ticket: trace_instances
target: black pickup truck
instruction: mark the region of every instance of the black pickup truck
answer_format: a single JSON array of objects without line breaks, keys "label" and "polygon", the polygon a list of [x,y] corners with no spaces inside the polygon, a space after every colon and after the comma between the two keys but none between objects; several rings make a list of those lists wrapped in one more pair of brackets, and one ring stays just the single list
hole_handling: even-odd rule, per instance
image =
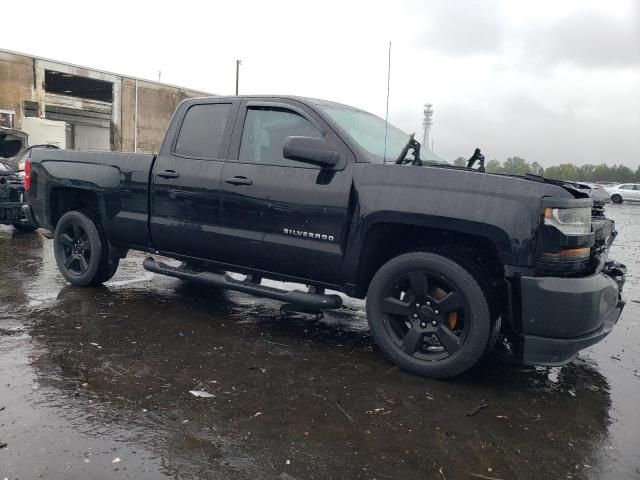
[{"label": "black pickup truck", "polygon": [[[308,98],[263,96],[257,97],[216,97],[183,101],[175,112],[158,155],[55,150],[35,150],[26,169],[29,207],[25,210],[42,227],[54,231],[54,253],[62,275],[73,285],[92,286],[110,279],[129,248],[182,260],[177,267],[147,257],[143,267],[154,272],[276,299],[308,309],[341,308],[342,296],[325,293],[325,288],[367,300],[367,315],[373,338],[385,354],[400,367],[425,376],[446,377],[461,374],[494,348],[497,339],[514,358],[529,365],[558,365],[570,361],[578,351],[601,340],[613,329],[623,308],[624,267],[606,259],[616,233],[613,221],[605,218],[603,205],[578,186],[534,176],[521,177],[487,174],[481,170],[423,162],[419,142],[376,116],[352,107]],[[262,284],[263,277],[308,285],[308,290],[286,291]],[[247,274],[243,281],[224,272]]]}]

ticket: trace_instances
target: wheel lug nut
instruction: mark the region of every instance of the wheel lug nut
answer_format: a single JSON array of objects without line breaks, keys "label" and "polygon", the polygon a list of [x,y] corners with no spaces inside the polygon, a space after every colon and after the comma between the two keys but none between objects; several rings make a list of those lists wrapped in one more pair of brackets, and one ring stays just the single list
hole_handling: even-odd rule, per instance
[{"label": "wheel lug nut", "polygon": [[430,306],[432,304],[428,301],[426,302],[427,306]]},{"label": "wheel lug nut", "polygon": [[416,319],[418,318],[418,314],[413,314],[413,318]]},{"label": "wheel lug nut", "polygon": [[432,326],[436,326],[437,324],[437,322],[435,321],[433,321],[431,322]]},{"label": "wheel lug nut", "polygon": [[424,322],[423,322],[420,324],[421,328],[424,328],[428,325]]},{"label": "wheel lug nut", "polygon": [[437,315],[440,313],[438,312],[440,311],[436,310],[433,312]]},{"label": "wheel lug nut", "polygon": [[417,307],[415,308],[420,308],[420,304],[418,303],[417,302],[415,306]]}]

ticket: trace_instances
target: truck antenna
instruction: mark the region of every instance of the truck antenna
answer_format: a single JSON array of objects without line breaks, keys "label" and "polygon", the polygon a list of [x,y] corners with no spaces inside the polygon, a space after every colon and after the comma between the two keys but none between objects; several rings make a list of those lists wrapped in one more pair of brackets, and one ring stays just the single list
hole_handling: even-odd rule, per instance
[{"label": "truck antenna", "polygon": [[388,62],[387,89],[386,104],[385,123],[385,127],[384,150],[384,163],[386,163],[387,142],[388,128],[388,118],[389,106],[390,84],[390,79],[391,57],[391,40],[388,47]]}]

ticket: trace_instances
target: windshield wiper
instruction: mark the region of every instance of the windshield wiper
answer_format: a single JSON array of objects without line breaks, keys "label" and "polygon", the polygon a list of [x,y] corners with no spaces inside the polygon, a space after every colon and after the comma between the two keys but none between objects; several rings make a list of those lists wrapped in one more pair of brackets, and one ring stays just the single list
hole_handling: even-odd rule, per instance
[{"label": "windshield wiper", "polygon": [[[422,166],[423,164],[420,155],[421,144],[414,139],[415,133],[412,133],[409,138],[407,143],[402,150],[395,163],[398,164],[406,164],[410,162],[415,166]],[[408,153],[410,149],[413,149],[413,159],[406,159]]]}]

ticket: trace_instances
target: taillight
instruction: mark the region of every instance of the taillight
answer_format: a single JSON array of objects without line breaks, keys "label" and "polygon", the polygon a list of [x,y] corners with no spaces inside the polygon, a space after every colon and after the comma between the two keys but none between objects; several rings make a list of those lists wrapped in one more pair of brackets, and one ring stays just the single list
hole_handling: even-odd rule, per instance
[{"label": "taillight", "polygon": [[29,191],[31,187],[31,163],[29,159],[27,159],[24,166],[24,186],[26,191]]}]

